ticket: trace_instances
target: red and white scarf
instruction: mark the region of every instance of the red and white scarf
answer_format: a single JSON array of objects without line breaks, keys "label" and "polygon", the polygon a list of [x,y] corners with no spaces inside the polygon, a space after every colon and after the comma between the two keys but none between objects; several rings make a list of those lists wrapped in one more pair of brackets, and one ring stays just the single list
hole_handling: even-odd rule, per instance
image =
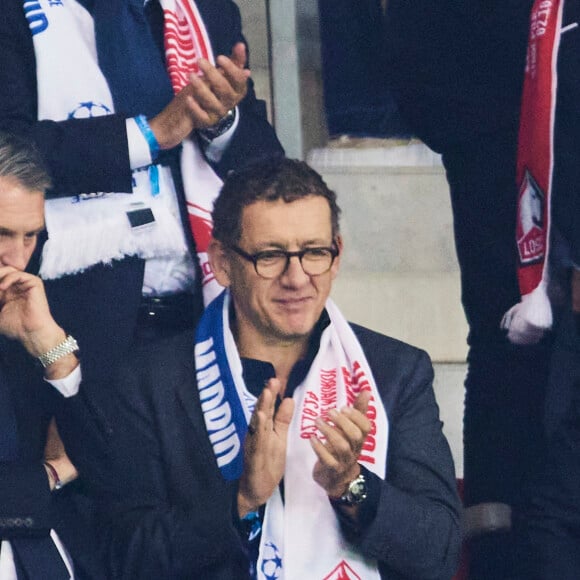
[{"label": "red and white scarf", "polygon": [[502,321],[502,327],[507,329],[509,341],[518,344],[532,344],[538,342],[546,331],[552,327],[552,313],[547,291],[549,282],[548,264],[552,183],[554,160],[554,134],[557,76],[557,61],[564,0],[536,0],[531,11],[527,56],[521,110],[516,176],[519,189],[516,230],[516,239],[519,259],[518,278],[522,300],[505,314]]},{"label": "red and white scarf", "polygon": [[[182,143],[181,166],[190,225],[195,242],[202,275],[202,285],[205,305],[211,302],[222,290],[213,273],[208,259],[207,250],[213,227],[211,215],[213,203],[219,192],[222,182],[204,158],[197,143],[189,138]],[[208,35],[194,0],[161,0],[164,16],[164,40],[167,68],[175,95],[188,84],[190,75],[199,73],[197,60],[202,57],[214,64],[214,57]]]}]

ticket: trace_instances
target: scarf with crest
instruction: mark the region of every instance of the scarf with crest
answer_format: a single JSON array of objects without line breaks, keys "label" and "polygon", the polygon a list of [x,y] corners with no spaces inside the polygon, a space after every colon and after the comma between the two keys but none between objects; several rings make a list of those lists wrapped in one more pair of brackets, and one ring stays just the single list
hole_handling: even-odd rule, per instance
[{"label": "scarf with crest", "polygon": [[546,331],[552,327],[552,312],[548,294],[550,229],[552,182],[554,162],[554,134],[557,79],[557,64],[564,0],[536,0],[531,11],[527,56],[522,99],[518,147],[516,180],[519,188],[516,229],[516,238],[519,262],[518,267],[518,278],[521,296],[521,302],[512,307],[503,317],[502,325],[508,332],[509,340],[517,344],[532,344],[538,342]]}]

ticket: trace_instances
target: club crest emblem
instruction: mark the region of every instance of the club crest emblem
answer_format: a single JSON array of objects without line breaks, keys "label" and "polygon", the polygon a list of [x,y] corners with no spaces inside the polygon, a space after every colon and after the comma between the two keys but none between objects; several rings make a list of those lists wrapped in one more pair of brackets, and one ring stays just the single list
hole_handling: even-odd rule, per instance
[{"label": "club crest emblem", "polygon": [[544,256],[546,241],[546,234],[544,214],[545,202],[545,195],[536,181],[527,169],[520,186],[518,212],[516,228],[518,253],[521,264],[526,265],[541,261]]},{"label": "club crest emblem", "polygon": [[326,576],[323,580],[361,580],[361,577],[357,574],[354,571],[348,564],[346,561],[342,561],[330,574]]}]

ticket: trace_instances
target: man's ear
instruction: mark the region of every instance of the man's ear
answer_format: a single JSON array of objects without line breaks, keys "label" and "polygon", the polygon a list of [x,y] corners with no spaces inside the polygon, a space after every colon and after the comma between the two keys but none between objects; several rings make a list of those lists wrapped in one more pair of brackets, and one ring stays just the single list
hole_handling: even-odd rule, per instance
[{"label": "man's ear", "polygon": [[344,249],[343,238],[339,233],[334,239],[337,248],[339,252],[332,265],[331,270],[333,280],[337,276],[340,266],[340,262],[342,253]]},{"label": "man's ear", "polygon": [[230,287],[230,265],[228,256],[226,250],[221,242],[212,237],[208,247],[208,254],[209,262],[216,279],[221,286],[226,287]]}]

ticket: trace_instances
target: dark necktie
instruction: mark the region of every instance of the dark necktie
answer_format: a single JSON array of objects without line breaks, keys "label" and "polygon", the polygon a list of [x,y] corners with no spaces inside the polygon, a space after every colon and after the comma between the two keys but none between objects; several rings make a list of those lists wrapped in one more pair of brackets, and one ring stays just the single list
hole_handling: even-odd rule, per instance
[{"label": "dark necktie", "polygon": [[[9,539],[14,555],[14,561],[19,578],[23,577],[29,580],[68,580],[70,576],[57,548],[50,537],[43,537],[39,538],[29,538]],[[0,462],[10,463],[18,458],[18,433],[12,398],[7,378],[2,369],[2,365],[7,357],[4,356],[4,341],[0,339]]]},{"label": "dark necktie", "polygon": [[99,65],[109,85],[117,112],[132,115],[144,114],[148,116],[155,116],[169,103],[173,96],[173,91],[166,69],[162,52],[154,37],[148,17],[158,24],[159,18],[162,14],[158,2],[148,7],[146,16],[143,0],[100,0],[96,2],[89,0],[78,0],[93,14]]},{"label": "dark necktie", "polygon": [[40,538],[23,538],[15,539],[10,541],[14,555],[15,565],[19,579],[22,576],[28,580],[69,580],[70,576],[65,564],[60,555],[56,546],[50,537],[44,537]]}]

